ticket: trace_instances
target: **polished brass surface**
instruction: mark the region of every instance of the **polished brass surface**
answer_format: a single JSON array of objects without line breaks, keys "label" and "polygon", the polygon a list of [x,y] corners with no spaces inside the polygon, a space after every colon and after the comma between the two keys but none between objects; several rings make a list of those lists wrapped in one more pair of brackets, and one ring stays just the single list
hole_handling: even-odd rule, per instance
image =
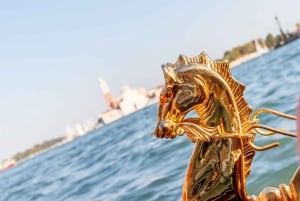
[{"label": "polished brass surface", "polygon": [[[267,135],[280,134],[295,137],[295,134],[280,129],[276,129],[260,124],[257,117],[263,113],[267,113],[279,116],[285,118],[295,119],[295,117],[283,114],[272,110],[264,109],[257,111],[251,117],[252,109],[243,98],[244,85],[236,81],[230,74],[229,65],[227,61],[215,61],[210,59],[204,52],[192,58],[180,55],[175,64],[167,64],[162,66],[165,81],[165,85],[161,93],[159,106],[157,127],[154,132],[155,136],[162,138],[172,138],[186,134],[189,139],[196,144],[191,157],[183,187],[182,200],[187,201],[230,200],[261,201],[269,200],[272,201],[291,200],[296,201],[299,197],[299,191],[300,169],[296,174],[289,185],[280,185],[279,188],[266,188],[257,196],[248,196],[246,189],[246,180],[251,171],[250,167],[256,151],[261,151],[269,149],[279,145],[277,142],[260,147],[254,144],[254,139],[256,134]],[[198,116],[194,118],[187,118],[186,115],[191,111],[195,111]]]}]

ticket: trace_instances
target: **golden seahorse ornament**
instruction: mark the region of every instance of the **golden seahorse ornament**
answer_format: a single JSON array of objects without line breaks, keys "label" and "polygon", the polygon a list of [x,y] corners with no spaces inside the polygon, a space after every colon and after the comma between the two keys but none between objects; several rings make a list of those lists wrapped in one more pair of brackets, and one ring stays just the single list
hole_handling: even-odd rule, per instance
[{"label": "golden seahorse ornament", "polygon": [[[185,201],[209,201],[213,200],[252,201],[295,201],[300,200],[300,169],[298,169],[288,185],[281,184],[278,188],[266,188],[257,196],[247,194],[246,185],[246,180],[251,171],[250,167],[256,151],[262,151],[280,145],[275,143],[261,147],[254,145],[254,139],[256,134],[267,135],[272,135],[276,133],[286,135],[295,138],[295,134],[261,125],[257,117],[262,113],[270,113],[284,118],[295,119],[295,117],[266,109],[259,110],[253,113],[251,108],[246,102],[243,96],[244,86],[235,80],[232,76],[229,69],[229,63],[226,61],[215,61],[210,59],[204,52],[196,56],[191,58],[180,55],[175,64],[167,64],[162,66],[165,80],[165,85],[161,93],[158,114],[158,123],[154,133],[158,138],[175,138],[176,136],[186,134],[191,141],[195,143],[194,150],[189,163],[183,188],[182,199]],[[197,118],[187,118],[186,115],[192,110],[196,112]]]}]

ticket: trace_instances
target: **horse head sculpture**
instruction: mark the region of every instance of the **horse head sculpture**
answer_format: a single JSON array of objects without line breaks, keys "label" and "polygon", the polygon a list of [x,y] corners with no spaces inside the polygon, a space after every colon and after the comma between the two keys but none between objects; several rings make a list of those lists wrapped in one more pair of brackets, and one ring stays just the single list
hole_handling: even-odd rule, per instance
[{"label": "horse head sculpture", "polygon": [[[246,189],[246,180],[251,171],[250,167],[256,150],[262,151],[279,145],[275,143],[261,147],[256,146],[253,142],[256,133],[264,135],[271,135],[278,133],[290,136],[295,137],[295,134],[280,130],[275,129],[259,124],[257,116],[263,113],[269,113],[292,119],[296,117],[265,109],[259,110],[253,114],[251,108],[246,102],[243,97],[244,85],[236,81],[230,74],[229,65],[228,61],[212,61],[204,52],[199,55],[191,58],[180,55],[174,65],[169,63],[162,66],[165,80],[165,85],[161,93],[158,114],[158,123],[154,133],[158,138],[175,138],[176,136],[186,134],[191,141],[195,143],[195,147],[187,170],[184,184],[182,197],[184,201],[228,200],[266,200],[272,196],[275,198],[270,200],[281,200],[284,196],[288,200],[296,200],[298,196],[292,182],[289,186],[284,185],[277,189],[269,190],[265,190],[257,197],[248,195]],[[197,117],[189,118],[187,114],[193,110],[197,115]]]}]

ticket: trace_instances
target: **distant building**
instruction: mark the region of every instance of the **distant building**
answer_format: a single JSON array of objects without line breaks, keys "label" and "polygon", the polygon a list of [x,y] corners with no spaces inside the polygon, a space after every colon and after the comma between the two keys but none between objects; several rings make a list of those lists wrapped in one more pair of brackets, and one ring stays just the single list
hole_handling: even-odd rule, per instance
[{"label": "distant building", "polygon": [[131,88],[127,86],[123,86],[121,90],[121,101],[119,104],[120,110],[122,111],[123,115],[127,115],[136,111],[146,106],[148,102],[148,99],[146,90],[142,88],[140,89],[131,89]]},{"label": "distant building", "polygon": [[107,124],[116,120],[122,117],[123,115],[122,111],[119,109],[112,109],[107,111],[106,111],[102,113],[98,116],[98,123],[99,125],[106,124]]},{"label": "distant building", "polygon": [[139,110],[149,105],[157,102],[162,87],[160,86],[150,90],[149,92],[144,88],[133,89],[128,86],[123,86],[120,91],[120,97],[115,99],[112,96],[106,81],[100,78],[96,78],[98,79],[100,89],[103,94],[108,106],[107,110],[98,115],[97,122],[89,121],[84,122],[86,123],[81,124],[77,123],[72,127],[67,124],[65,131],[66,131],[65,142],[71,141],[75,138],[85,134],[92,130],[96,129],[105,124],[107,124]]},{"label": "distant building", "polygon": [[[103,124],[107,124],[118,119],[122,117],[130,114],[145,107],[146,106],[155,102],[157,102],[158,98],[158,93],[160,93],[161,89],[162,88],[153,89],[150,94],[147,92],[145,88],[133,89],[128,86],[123,86],[120,91],[120,98],[116,99],[113,99],[110,95],[111,98],[107,99],[107,94],[109,90],[103,90],[103,84],[100,84],[101,91],[102,91],[106,99],[106,101],[109,100],[108,102],[113,102],[113,107],[109,107],[109,109],[98,116],[98,123],[99,125]],[[108,88],[107,84],[104,88]],[[102,83],[106,81],[102,80],[101,80]]]}]

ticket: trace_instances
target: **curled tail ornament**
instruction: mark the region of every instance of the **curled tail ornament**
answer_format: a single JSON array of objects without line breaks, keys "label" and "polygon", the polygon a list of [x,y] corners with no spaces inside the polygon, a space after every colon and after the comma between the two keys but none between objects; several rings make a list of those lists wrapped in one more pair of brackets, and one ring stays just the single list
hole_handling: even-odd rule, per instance
[{"label": "curled tail ornament", "polygon": [[[279,145],[277,142],[262,146],[258,146],[254,144],[254,139],[257,134],[268,136],[275,134],[280,134],[295,138],[295,134],[280,129],[276,129],[260,124],[258,116],[266,113],[289,119],[295,120],[295,117],[291,116],[267,109],[262,109],[253,113],[251,108],[244,99],[243,94],[245,86],[234,79],[230,72],[228,61],[215,61],[210,59],[205,53],[202,53],[192,58],[180,55],[175,64],[167,64],[162,66],[165,81],[165,85],[161,93],[159,106],[157,127],[154,132],[155,136],[162,138],[172,138],[185,134],[195,145],[186,174],[183,190],[182,199],[187,201],[230,200],[260,201],[271,200],[277,201],[284,200],[291,200],[295,201],[299,199],[299,194],[300,170],[296,174],[289,185],[282,185],[277,188],[266,188],[257,196],[248,196],[246,186],[246,180],[250,173],[251,169],[251,164],[256,151],[263,151]],[[187,115],[190,111],[195,111],[198,116],[194,118],[188,118]]]}]

